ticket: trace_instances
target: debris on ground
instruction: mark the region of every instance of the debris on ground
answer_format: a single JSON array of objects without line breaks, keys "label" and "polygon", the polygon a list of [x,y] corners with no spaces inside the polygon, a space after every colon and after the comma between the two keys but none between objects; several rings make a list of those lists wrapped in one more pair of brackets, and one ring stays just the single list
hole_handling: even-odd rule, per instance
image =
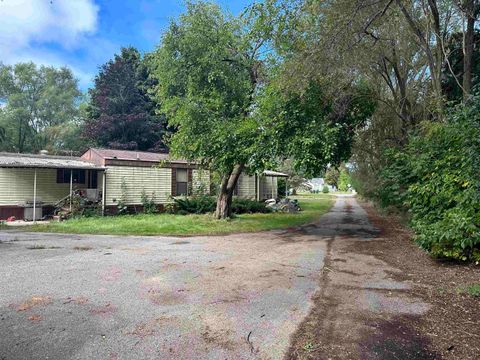
[{"label": "debris on ground", "polygon": [[276,199],[269,199],[265,201],[266,205],[266,207],[270,209],[274,212],[280,212],[293,213],[301,211],[301,209],[299,205],[297,200],[292,200],[288,198],[284,198],[280,200]]}]

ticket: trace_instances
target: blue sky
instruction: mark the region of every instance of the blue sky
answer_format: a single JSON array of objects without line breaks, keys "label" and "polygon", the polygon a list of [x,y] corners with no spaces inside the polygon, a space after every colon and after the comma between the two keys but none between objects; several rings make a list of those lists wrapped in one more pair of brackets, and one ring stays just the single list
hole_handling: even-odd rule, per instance
[{"label": "blue sky", "polygon": [[[0,5],[0,62],[7,64],[26,61],[32,61],[39,64],[70,67],[78,79],[81,89],[85,90],[90,86],[99,66],[107,61],[123,46],[133,45],[144,52],[152,50],[159,42],[161,34],[166,28],[170,19],[179,15],[184,10],[184,0],[141,0],[137,1],[131,0],[1,0]],[[216,0],[216,2],[229,11],[237,14],[253,0]]]}]

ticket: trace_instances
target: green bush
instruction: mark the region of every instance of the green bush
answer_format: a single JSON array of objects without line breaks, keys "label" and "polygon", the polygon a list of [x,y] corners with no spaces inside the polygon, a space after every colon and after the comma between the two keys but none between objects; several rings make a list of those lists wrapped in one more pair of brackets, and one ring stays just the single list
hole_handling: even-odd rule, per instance
[{"label": "green bush", "polygon": [[[202,196],[186,197],[182,197],[174,198],[174,209],[169,210],[178,214],[201,214],[214,212],[216,209],[216,198],[211,196],[201,195]],[[264,213],[269,212],[269,210],[264,203],[242,198],[234,198],[232,202],[232,211],[234,214],[255,213]]]},{"label": "green bush", "polygon": [[480,260],[480,98],[476,97],[468,106],[458,107],[450,114],[448,123],[424,123],[420,132],[410,137],[408,144],[403,151],[390,149],[387,154],[388,164],[381,173],[382,183],[377,195],[383,206],[393,205],[409,211],[411,218],[411,225],[416,234],[415,239],[418,244],[434,256],[459,260]]},{"label": "green bush", "polygon": [[141,193],[141,200],[143,208],[143,212],[147,214],[157,213],[157,207],[155,203],[155,194],[156,193],[152,192],[152,196],[150,198],[146,193],[144,189],[143,189]]},{"label": "green bush", "polygon": [[180,197],[174,198],[174,206],[176,214],[200,214],[207,213],[215,211],[216,207],[216,199],[213,197],[205,195],[201,195],[193,197]]},{"label": "green bush", "polygon": [[234,198],[232,202],[232,211],[234,214],[255,213],[266,213],[270,212],[270,209],[266,207],[265,203],[243,198]]},{"label": "green bush", "polygon": [[326,193],[325,194],[329,193],[329,187],[326,185],[324,185],[322,191],[322,193]]},{"label": "green bush", "polygon": [[124,215],[128,213],[128,208],[126,204],[127,200],[127,195],[128,191],[125,179],[122,176],[121,183],[121,194],[120,198],[117,203],[117,214],[122,215]]}]

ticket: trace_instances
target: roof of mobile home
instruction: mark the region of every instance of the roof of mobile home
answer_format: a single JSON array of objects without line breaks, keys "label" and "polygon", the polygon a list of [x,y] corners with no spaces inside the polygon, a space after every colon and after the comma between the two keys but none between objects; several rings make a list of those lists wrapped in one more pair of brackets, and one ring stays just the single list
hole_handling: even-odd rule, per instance
[{"label": "roof of mobile home", "polygon": [[35,154],[26,154],[8,153],[0,152],[0,167],[30,168],[59,168],[80,169],[103,170],[105,168],[81,159],[77,157],[58,156]]},{"label": "roof of mobile home", "polygon": [[[183,159],[170,159],[169,154],[137,151],[90,148],[80,157],[74,157],[37,154],[0,153],[0,167],[35,168],[60,168],[81,169],[104,170],[106,165],[113,165],[117,163],[124,163],[130,166],[152,166],[152,163],[156,163],[165,162],[173,164],[192,165],[198,165],[194,162],[190,162]],[[288,174],[269,170],[265,170],[262,175],[276,177],[288,177]]]},{"label": "roof of mobile home", "polygon": [[120,150],[96,148],[90,148],[80,157],[83,159],[97,164],[98,165],[105,165],[117,162],[122,162],[156,163],[162,162],[182,164],[195,164],[195,162],[190,162],[183,159],[171,159],[168,153],[160,153],[129,150]]},{"label": "roof of mobile home", "polygon": [[289,175],[284,173],[270,170],[265,170],[264,172],[263,170],[263,175],[267,176],[278,177],[289,177]]}]

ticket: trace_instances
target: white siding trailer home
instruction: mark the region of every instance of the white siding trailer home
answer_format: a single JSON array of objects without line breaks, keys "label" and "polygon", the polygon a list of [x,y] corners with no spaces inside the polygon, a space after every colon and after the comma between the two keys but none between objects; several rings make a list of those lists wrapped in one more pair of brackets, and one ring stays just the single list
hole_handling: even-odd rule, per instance
[{"label": "white siding trailer home", "polygon": [[210,171],[198,168],[197,164],[180,159],[170,159],[168,154],[147,152],[90,148],[82,155],[81,159],[101,167],[105,168],[103,199],[103,204],[107,214],[116,213],[118,202],[124,194],[125,202],[129,207],[141,210],[142,191],[149,197],[153,196],[160,209],[166,204],[170,202],[172,197],[179,196],[188,196],[199,192],[210,193]]},{"label": "white siding trailer home", "polygon": [[105,168],[77,158],[68,157],[22,154],[0,153],[0,221],[13,216],[17,219],[37,220],[53,213],[55,203],[69,195],[74,189],[97,189],[101,181]]},{"label": "white siding trailer home", "polygon": [[[13,216],[17,219],[36,220],[53,214],[55,204],[78,189],[85,189],[88,197],[99,198],[103,214],[114,214],[117,210],[118,201],[123,197],[127,206],[138,211],[142,210],[142,192],[153,199],[160,209],[174,197],[201,193],[210,194],[210,171],[199,168],[197,164],[182,160],[170,159],[168,154],[146,152],[90,148],[80,157],[69,157],[41,155],[0,153],[0,221]],[[277,177],[287,177],[286,174],[266,170],[261,176],[242,174],[235,190],[236,196],[259,200],[277,197]]]}]

